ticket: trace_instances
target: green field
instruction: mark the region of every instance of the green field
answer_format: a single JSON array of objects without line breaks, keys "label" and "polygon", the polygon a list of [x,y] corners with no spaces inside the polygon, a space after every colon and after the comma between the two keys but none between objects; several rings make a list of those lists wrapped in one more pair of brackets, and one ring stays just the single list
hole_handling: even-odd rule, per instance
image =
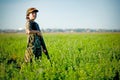
[{"label": "green field", "polygon": [[23,60],[26,47],[27,43],[27,36],[24,34],[14,34],[8,33],[10,34],[0,34],[0,80],[114,80],[119,78],[120,74],[120,33],[65,33],[67,34],[61,33],[42,33],[44,34],[44,38],[52,63],[52,67],[49,61],[47,59],[44,53],[43,54],[41,62],[39,61],[33,61],[33,63],[31,63],[25,64]]}]

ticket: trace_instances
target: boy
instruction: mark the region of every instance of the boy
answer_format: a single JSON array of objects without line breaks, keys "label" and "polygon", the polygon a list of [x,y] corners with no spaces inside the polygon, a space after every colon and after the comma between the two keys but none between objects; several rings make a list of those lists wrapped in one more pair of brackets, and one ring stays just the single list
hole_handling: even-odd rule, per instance
[{"label": "boy", "polygon": [[26,18],[27,22],[26,23],[26,34],[28,35],[27,48],[26,52],[25,53],[25,62],[31,62],[32,60],[32,56],[34,55],[36,60],[37,59],[38,59],[42,57],[42,49],[43,47],[43,52],[46,54],[48,59],[50,59],[49,54],[48,56],[48,51],[47,50],[43,39],[42,34],[39,28],[39,26],[34,20],[36,19],[38,10],[35,8],[29,8],[26,13]]}]

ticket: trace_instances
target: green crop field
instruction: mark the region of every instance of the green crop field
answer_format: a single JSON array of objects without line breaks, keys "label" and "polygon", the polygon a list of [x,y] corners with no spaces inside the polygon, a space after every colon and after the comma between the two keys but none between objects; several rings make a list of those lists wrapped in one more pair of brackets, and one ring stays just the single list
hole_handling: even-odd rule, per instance
[{"label": "green crop field", "polygon": [[39,60],[35,61],[35,60],[31,63],[25,64],[24,61],[24,55],[26,48],[27,42],[27,38],[26,34],[22,34],[2,33],[0,35],[0,80],[117,80],[119,78],[120,74],[120,33],[65,33],[67,34],[61,33],[43,33],[46,44],[49,54],[51,58],[51,64],[48,60],[43,52],[42,60],[40,62]]}]

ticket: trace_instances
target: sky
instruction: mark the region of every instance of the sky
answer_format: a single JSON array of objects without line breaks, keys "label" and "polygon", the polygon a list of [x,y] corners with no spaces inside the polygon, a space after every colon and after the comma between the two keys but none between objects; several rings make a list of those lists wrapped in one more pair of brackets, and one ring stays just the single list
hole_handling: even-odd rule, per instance
[{"label": "sky", "polygon": [[41,29],[53,28],[62,29],[76,28],[97,29],[120,29],[120,0],[0,0],[0,29],[16,29],[25,28],[26,19],[25,18],[27,9],[31,7],[34,7],[38,9],[40,11],[37,13],[37,17],[35,21],[38,23]]}]

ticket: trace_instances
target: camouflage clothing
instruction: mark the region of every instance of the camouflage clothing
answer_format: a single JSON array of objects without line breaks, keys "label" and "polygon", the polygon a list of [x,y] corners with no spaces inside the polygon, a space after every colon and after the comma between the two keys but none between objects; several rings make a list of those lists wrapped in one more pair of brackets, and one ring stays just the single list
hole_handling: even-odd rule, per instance
[{"label": "camouflage clothing", "polygon": [[[38,34],[29,34],[28,37],[27,44],[27,48],[25,54],[25,62],[27,62],[31,61],[31,60],[33,56],[34,54],[36,59],[37,57],[37,59],[42,56],[42,52],[41,45],[40,37],[38,36],[36,35]],[[31,30],[39,30],[40,32],[39,26],[36,22],[28,20],[26,23],[26,29]]]}]

